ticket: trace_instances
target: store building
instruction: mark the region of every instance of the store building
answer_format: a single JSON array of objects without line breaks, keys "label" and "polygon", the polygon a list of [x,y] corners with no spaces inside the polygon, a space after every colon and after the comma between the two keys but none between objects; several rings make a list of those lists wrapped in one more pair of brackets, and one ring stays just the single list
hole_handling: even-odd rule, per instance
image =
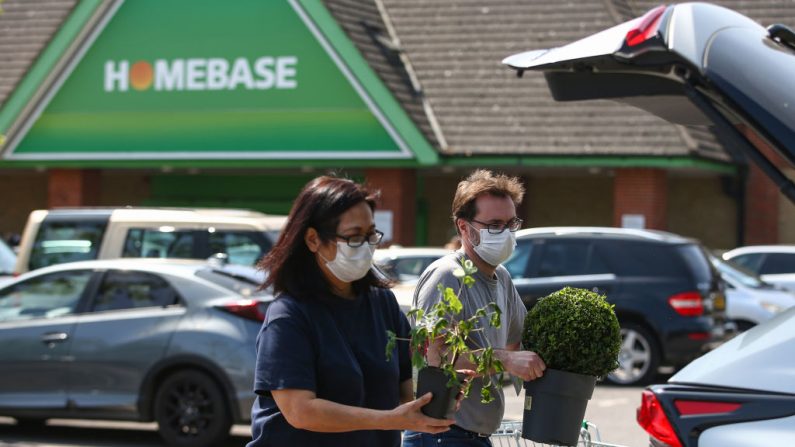
[{"label": "store building", "polygon": [[[205,1],[5,0],[0,23],[0,188],[7,193],[0,206],[0,233],[19,232],[30,209],[56,206],[139,205],[240,207],[285,214],[302,184],[330,170],[364,180],[383,191],[378,221],[394,243],[442,245],[451,235],[450,203],[457,181],[478,166],[522,176],[529,192],[520,212],[527,225],[621,225],[663,229],[699,238],[713,248],[730,248],[740,243],[795,242],[795,212],[760,173],[732,162],[711,131],[675,126],[631,107],[602,101],[577,104],[553,103],[541,76],[518,78],[499,63],[504,56],[527,49],[560,45],[643,13],[624,1],[516,1],[296,0],[269,2],[242,0],[229,4]],[[795,15],[795,5],[772,1],[723,3],[768,24]]]}]

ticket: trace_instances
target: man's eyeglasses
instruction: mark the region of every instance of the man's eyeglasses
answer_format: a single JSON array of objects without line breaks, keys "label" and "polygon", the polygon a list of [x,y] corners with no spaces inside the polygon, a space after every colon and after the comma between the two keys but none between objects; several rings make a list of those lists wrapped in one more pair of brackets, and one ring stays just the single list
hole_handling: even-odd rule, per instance
[{"label": "man's eyeglasses", "polygon": [[370,245],[376,245],[380,243],[384,235],[384,233],[378,230],[374,231],[365,235],[344,236],[336,234],[336,237],[340,239],[345,240],[348,246],[353,247],[360,247],[366,243]]},{"label": "man's eyeglasses", "polygon": [[511,232],[515,232],[519,230],[522,226],[523,220],[518,218],[510,219],[507,224],[497,223],[487,223],[478,221],[472,218],[470,222],[474,222],[484,226],[488,229],[488,233],[493,234],[501,234],[507,229]]}]

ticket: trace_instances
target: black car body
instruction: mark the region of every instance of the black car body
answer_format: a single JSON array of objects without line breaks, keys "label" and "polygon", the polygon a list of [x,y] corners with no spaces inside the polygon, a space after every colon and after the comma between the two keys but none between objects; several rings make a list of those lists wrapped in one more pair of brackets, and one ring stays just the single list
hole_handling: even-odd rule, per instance
[{"label": "black car body", "polygon": [[[711,125],[730,140],[724,145],[738,163],[752,160],[772,179],[786,197],[795,203],[795,186],[771,160],[775,153],[795,167],[795,32],[781,24],[764,28],[749,18],[728,9],[704,3],[689,3],[657,7],[644,16],[560,48],[533,51],[509,57],[503,62],[519,70],[542,70],[556,100],[613,99],[634,105],[675,123]],[[788,312],[751,330],[691,364],[664,384],[645,390],[637,421],[651,436],[651,445],[675,447],[792,445],[795,440],[795,395],[790,385],[795,364],[789,327],[794,313]]]},{"label": "black car body", "polygon": [[721,282],[700,244],[696,241],[665,232],[592,227],[555,227],[523,230],[517,233],[517,246],[514,256],[505,263],[526,306],[531,308],[538,299],[566,286],[595,290],[606,295],[609,302],[613,304],[621,326],[623,343],[619,359],[621,366],[607,377],[609,381],[624,385],[647,383],[656,375],[659,365],[679,367],[705,352],[710,346],[722,342],[733,333],[732,326],[725,323],[725,300]]}]

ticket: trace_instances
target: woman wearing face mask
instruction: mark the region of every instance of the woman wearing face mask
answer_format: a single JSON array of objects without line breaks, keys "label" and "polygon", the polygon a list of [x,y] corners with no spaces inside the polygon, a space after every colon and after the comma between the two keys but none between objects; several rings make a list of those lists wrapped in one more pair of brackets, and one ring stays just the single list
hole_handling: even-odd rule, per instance
[{"label": "woman wearing face mask", "polygon": [[[495,348],[495,356],[501,360],[507,372],[524,380],[532,380],[541,376],[545,368],[543,360],[533,352],[520,350],[521,335],[526,311],[508,272],[501,264],[510,258],[516,244],[514,233],[521,227],[522,221],[516,216],[516,208],[521,202],[525,190],[518,179],[478,169],[458,185],[452,207],[454,224],[462,242],[461,249],[432,263],[421,276],[415,291],[414,306],[429,312],[441,297],[437,290],[439,284],[459,290],[459,280],[454,273],[464,259],[470,259],[477,268],[474,285],[462,289],[459,296],[464,309],[458,318],[466,319],[475,315],[476,310],[494,302],[502,311],[502,323],[499,329],[483,324],[483,330],[470,335],[471,348],[490,346]],[[501,388],[491,403],[483,404],[479,398],[464,399],[455,417],[457,422],[449,431],[435,434],[406,432],[403,447],[417,447],[442,444],[453,447],[470,446],[490,446],[488,438],[499,427],[504,411],[504,396]],[[428,359],[430,364],[437,364],[445,346],[438,340],[429,346]],[[483,381],[478,377],[472,381],[470,396],[479,396]],[[474,368],[466,355],[461,355],[456,365],[459,368]]]},{"label": "woman wearing face mask", "polygon": [[383,234],[374,227],[374,197],[364,187],[347,179],[320,177],[308,182],[295,201],[284,230],[277,243],[258,266],[270,273],[263,287],[272,286],[278,297],[270,306],[257,341],[257,363],[255,377],[256,400],[252,412],[252,440],[247,446],[399,446],[403,429],[432,433],[446,432],[454,421],[433,419],[423,415],[419,409],[430,400],[430,393],[413,401],[410,360],[407,343],[399,343],[390,361],[385,360],[386,330],[407,336],[408,323],[391,292],[373,270],[372,255]]}]

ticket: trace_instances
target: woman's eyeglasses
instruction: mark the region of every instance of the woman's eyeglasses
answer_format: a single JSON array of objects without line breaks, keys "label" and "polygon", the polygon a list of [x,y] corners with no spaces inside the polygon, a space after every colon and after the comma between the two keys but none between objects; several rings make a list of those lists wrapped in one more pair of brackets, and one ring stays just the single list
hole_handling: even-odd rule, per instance
[{"label": "woman's eyeglasses", "polygon": [[374,231],[365,235],[344,236],[336,234],[336,237],[340,239],[345,240],[348,246],[353,247],[360,247],[366,243],[370,245],[376,245],[380,243],[384,235],[384,233],[378,230],[374,230]]}]

